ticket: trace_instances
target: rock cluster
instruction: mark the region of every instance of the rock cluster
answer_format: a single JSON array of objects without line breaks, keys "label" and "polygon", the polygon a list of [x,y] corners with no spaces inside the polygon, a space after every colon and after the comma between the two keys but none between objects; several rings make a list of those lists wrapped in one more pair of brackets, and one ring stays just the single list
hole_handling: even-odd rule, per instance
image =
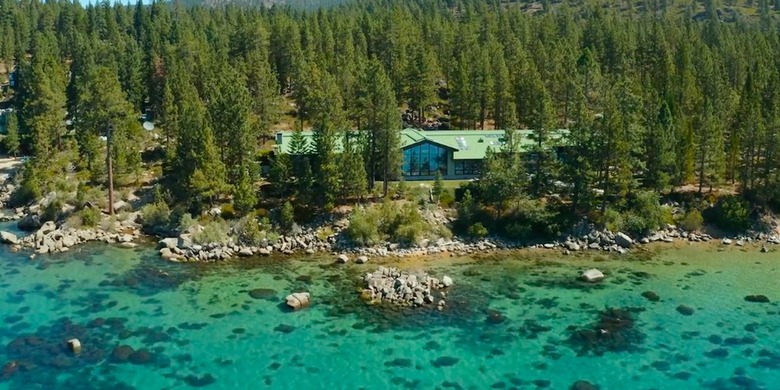
[{"label": "rock cluster", "polygon": [[412,273],[394,268],[388,268],[381,266],[372,273],[367,273],[363,278],[364,288],[361,294],[363,299],[372,303],[389,303],[402,306],[422,306],[426,304],[435,304],[441,310],[445,304],[446,292],[440,291],[437,299],[435,292],[449,287],[453,285],[453,281],[449,276],[445,276],[440,280],[425,273]]},{"label": "rock cluster", "polygon": [[0,232],[0,241],[6,244],[13,245],[16,249],[29,248],[40,254],[64,252],[76,245],[93,241],[99,241],[107,243],[120,243],[125,246],[131,247],[135,245],[133,241],[140,237],[140,226],[134,222],[136,214],[131,214],[125,221],[117,222],[110,227],[111,231],[107,231],[100,229],[79,229],[60,226],[51,221],[44,222],[36,232],[21,239],[9,232]]}]

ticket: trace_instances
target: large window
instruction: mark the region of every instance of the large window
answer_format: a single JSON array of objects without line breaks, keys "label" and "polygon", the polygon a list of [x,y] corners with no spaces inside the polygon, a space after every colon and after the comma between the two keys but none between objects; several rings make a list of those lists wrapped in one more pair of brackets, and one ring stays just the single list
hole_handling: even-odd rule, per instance
[{"label": "large window", "polygon": [[447,174],[447,149],[428,142],[412,147],[408,148],[403,151],[403,174],[406,176],[431,176],[435,175],[438,169],[442,174]]},{"label": "large window", "polygon": [[455,175],[476,175],[480,174],[481,170],[482,162],[481,160],[456,160],[454,163],[454,170]]}]

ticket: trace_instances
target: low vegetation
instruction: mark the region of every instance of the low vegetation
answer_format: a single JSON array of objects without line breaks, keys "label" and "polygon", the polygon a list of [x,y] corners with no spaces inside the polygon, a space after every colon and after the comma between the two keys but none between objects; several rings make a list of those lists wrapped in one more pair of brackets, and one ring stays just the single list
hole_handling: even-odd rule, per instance
[{"label": "low vegetation", "polygon": [[350,224],[345,234],[354,242],[361,245],[374,245],[382,242],[389,241],[409,245],[417,244],[424,239],[435,239],[441,237],[448,237],[452,235],[446,228],[429,224],[422,217],[417,207],[410,203],[405,203],[401,206],[391,201],[387,201],[377,205],[356,209],[350,217]]}]

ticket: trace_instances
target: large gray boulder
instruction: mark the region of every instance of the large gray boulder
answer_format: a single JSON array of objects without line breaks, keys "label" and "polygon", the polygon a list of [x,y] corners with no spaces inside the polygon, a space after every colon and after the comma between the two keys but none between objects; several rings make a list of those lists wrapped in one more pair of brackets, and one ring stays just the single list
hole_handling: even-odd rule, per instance
[{"label": "large gray boulder", "polygon": [[343,264],[348,263],[349,259],[347,255],[345,254],[341,254],[337,256],[337,262]]},{"label": "large gray boulder", "polygon": [[620,246],[624,248],[631,248],[633,244],[633,240],[627,235],[621,232],[618,232],[615,236],[615,243]]},{"label": "large gray boulder", "polygon": [[40,218],[36,215],[28,214],[17,222],[17,227],[24,231],[33,231],[39,229],[42,225]]},{"label": "large gray boulder", "polygon": [[15,245],[19,243],[17,236],[11,233],[4,231],[0,231],[0,239],[3,243],[8,244]]},{"label": "large gray boulder", "polygon": [[600,270],[596,269],[588,269],[581,274],[581,279],[585,281],[590,283],[594,283],[599,282],[605,278],[605,276]]},{"label": "large gray boulder", "polygon": [[442,283],[444,286],[445,287],[450,287],[454,283],[452,279],[448,276],[444,276],[442,279]]},{"label": "large gray boulder", "polygon": [[56,224],[52,221],[46,221],[41,227],[38,232],[40,234],[45,235],[50,233],[56,230],[57,229]]},{"label": "large gray boulder", "polygon": [[158,246],[158,247],[163,248],[173,249],[177,247],[178,243],[178,238],[164,238],[159,241]]},{"label": "large gray boulder", "polygon": [[307,292],[303,292],[299,293],[295,293],[291,294],[286,297],[286,305],[294,310],[298,310],[308,306],[310,303],[310,294]]},{"label": "large gray boulder", "polygon": [[360,256],[356,258],[356,263],[360,264],[364,264],[364,263],[368,262],[368,257],[366,256]]}]

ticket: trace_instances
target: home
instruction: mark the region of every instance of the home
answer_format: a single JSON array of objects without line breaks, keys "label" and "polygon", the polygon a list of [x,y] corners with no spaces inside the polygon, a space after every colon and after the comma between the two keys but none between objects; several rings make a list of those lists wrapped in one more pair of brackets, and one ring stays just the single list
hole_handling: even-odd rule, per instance
[{"label": "home", "polygon": [[[500,150],[505,141],[505,130],[435,130],[403,129],[401,133],[401,147],[403,154],[402,174],[406,180],[429,180],[435,177],[437,171],[441,172],[444,179],[466,179],[478,176],[489,148],[495,151]],[[276,151],[282,153],[290,153],[291,140],[294,132],[277,132],[275,139],[276,143]],[[527,150],[533,145],[532,130],[517,130],[514,135],[520,137],[520,145]],[[555,142],[563,146],[569,130],[555,130],[552,136]],[[313,133],[309,131],[301,132],[309,146],[313,145]]]}]

